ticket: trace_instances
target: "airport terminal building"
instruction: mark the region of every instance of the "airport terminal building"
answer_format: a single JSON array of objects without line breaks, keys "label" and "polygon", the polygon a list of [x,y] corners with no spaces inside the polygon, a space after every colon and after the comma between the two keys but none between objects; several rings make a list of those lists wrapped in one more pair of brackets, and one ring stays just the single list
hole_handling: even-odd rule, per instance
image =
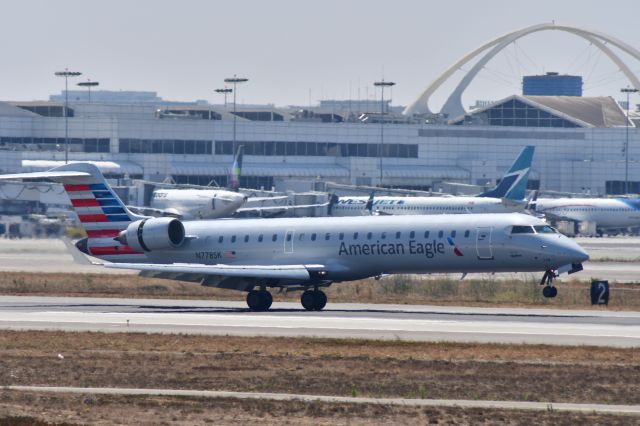
[{"label": "airport terminal building", "polygon": [[[371,109],[379,112],[361,111],[367,107],[356,103],[332,102],[313,108],[277,108],[269,106],[238,106],[235,118],[236,143],[245,147],[243,187],[287,189],[287,182],[324,181],[358,185],[378,185],[380,181],[379,149],[382,153],[382,184],[388,186],[438,190],[446,181],[480,185],[494,184],[524,145],[536,145],[536,153],[531,177],[533,186],[549,190],[603,195],[621,193],[625,176],[625,152],[627,129],[629,138],[629,178],[633,192],[640,192],[640,133],[632,120],[626,121],[625,111],[611,98],[514,95],[456,118],[437,121],[390,112],[381,117],[378,104],[372,103]],[[99,161],[104,173],[111,177],[127,177],[158,181],[169,178],[178,183],[207,184],[212,181],[224,186],[233,155],[234,114],[232,106],[166,102],[149,92],[134,92],[123,100],[103,100],[94,92],[91,104],[82,98],[83,92],[71,92],[68,114],[69,161]],[[0,102],[0,173],[43,170],[65,162],[65,130],[64,103],[55,99],[41,102]],[[382,145],[380,117],[385,121]]]}]

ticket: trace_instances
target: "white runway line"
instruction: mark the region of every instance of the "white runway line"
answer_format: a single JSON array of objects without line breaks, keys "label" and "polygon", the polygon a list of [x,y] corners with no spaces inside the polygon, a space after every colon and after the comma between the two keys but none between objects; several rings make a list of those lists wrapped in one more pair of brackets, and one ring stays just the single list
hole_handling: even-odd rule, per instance
[{"label": "white runway line", "polygon": [[496,409],[584,412],[610,414],[640,415],[640,405],[619,405],[576,403],[535,402],[525,401],[497,401],[463,400],[419,399],[385,398],[348,397],[316,395],[274,393],[191,390],[161,389],[117,388],[73,387],[20,386],[3,386],[2,390],[28,392],[67,393],[140,396],[172,396],[208,398],[264,399],[282,401],[303,401],[308,402],[317,401],[331,403],[366,404],[413,406],[425,406]]}]

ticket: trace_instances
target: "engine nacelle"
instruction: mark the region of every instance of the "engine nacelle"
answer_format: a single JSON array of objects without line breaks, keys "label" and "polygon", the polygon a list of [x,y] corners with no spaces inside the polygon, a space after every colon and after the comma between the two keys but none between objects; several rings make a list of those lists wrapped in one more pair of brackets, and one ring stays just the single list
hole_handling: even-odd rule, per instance
[{"label": "engine nacelle", "polygon": [[119,236],[116,239],[121,243],[130,247],[136,251],[142,251],[149,252],[153,250],[159,250],[179,247],[185,241],[185,230],[181,221],[175,218],[166,217],[162,218],[152,218],[136,221],[130,224],[125,230],[120,232]]}]

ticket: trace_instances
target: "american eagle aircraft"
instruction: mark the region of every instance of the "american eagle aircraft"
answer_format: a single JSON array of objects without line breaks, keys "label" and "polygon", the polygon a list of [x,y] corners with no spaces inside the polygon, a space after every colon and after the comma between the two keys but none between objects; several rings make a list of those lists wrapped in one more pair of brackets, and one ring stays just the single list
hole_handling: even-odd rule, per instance
[{"label": "american eagle aircraft", "polygon": [[475,196],[461,196],[447,197],[443,196],[423,197],[393,197],[389,196],[371,197],[340,197],[332,208],[332,216],[359,216],[371,213],[381,215],[421,215],[444,214],[491,213],[502,213],[523,211],[526,207],[525,192],[535,147],[531,146],[525,146],[507,173],[502,178],[499,184],[491,190]]},{"label": "american eagle aircraft", "polygon": [[176,218],[151,218],[133,214],[123,204],[94,165],[86,163],[73,163],[43,172],[2,175],[0,180],[48,178],[63,184],[87,234],[76,246],[82,252],[107,262],[104,267],[140,270],[142,275],[201,283],[202,285],[246,291],[248,308],[257,311],[268,310],[273,300],[268,288],[284,288],[302,290],[301,303],[306,310],[322,310],[328,299],[321,289],[334,283],[400,273],[543,272],[544,294],[552,298],[557,292],[551,281],[561,272],[578,272],[589,256],[580,246],[535,217],[518,213],[485,215],[387,216],[257,219],[200,220],[183,222]]}]

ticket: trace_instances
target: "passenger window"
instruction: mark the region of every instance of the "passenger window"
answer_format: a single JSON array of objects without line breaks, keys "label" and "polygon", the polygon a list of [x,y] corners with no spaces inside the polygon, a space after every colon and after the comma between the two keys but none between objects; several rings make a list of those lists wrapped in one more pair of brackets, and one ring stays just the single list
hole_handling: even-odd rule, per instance
[{"label": "passenger window", "polygon": [[430,231],[429,233],[429,231],[425,231],[424,233],[424,237],[425,239],[429,238]]},{"label": "passenger window", "polygon": [[263,242],[263,234],[260,234],[258,237],[258,242]]},{"label": "passenger window", "polygon": [[401,232],[397,231],[399,232],[396,232],[396,239],[400,239],[401,237]]},{"label": "passenger window", "polygon": [[326,233],[325,236],[325,240],[329,240],[330,238],[330,233]]},{"label": "passenger window", "polygon": [[386,239],[386,232],[382,231],[384,232],[381,232],[381,239]]},{"label": "passenger window", "polygon": [[292,234],[290,233],[289,232],[286,236],[286,240],[287,242],[291,241],[292,238]]},{"label": "passenger window", "polygon": [[415,238],[415,231],[411,231],[410,234],[410,238],[413,239]]},{"label": "passenger window", "polygon": [[455,238],[456,234],[456,231],[454,230],[452,230],[450,236],[452,237],[450,238]]},{"label": "passenger window", "polygon": [[344,238],[344,233],[342,232],[340,233],[339,234],[339,240],[343,240]]},{"label": "passenger window", "polygon": [[249,235],[245,235],[244,240],[245,243],[248,243],[249,241]]},{"label": "passenger window", "polygon": [[231,242],[234,243],[236,242],[236,237],[234,234],[231,238]]},{"label": "passenger window", "polygon": [[551,226],[545,225],[537,225],[539,226],[534,226],[536,232],[537,231],[539,233],[557,233],[557,231],[553,228]]},{"label": "passenger window", "polygon": [[218,243],[222,243],[224,239],[224,238],[223,236],[219,236],[218,241]]},{"label": "passenger window", "polygon": [[316,235],[317,237],[316,233],[312,233],[311,238],[312,241],[315,241],[316,239]]},{"label": "passenger window", "polygon": [[373,233],[369,232],[367,234],[367,239],[370,240],[372,239],[372,234]]},{"label": "passenger window", "polygon": [[511,234],[534,234],[535,232],[532,226],[513,226],[511,232]]},{"label": "passenger window", "polygon": [[467,238],[470,236],[470,231],[468,230],[466,230],[464,234],[464,237]]},{"label": "passenger window", "polygon": [[438,232],[438,238],[443,238],[444,233],[442,230]]},{"label": "passenger window", "polygon": [[277,234],[273,234],[272,239],[273,242],[276,242],[277,240]]},{"label": "passenger window", "polygon": [[302,232],[299,236],[299,241],[303,241],[305,236],[304,232],[303,234]]},{"label": "passenger window", "polygon": [[356,240],[358,239],[358,232],[355,232],[353,235],[353,239]]}]

